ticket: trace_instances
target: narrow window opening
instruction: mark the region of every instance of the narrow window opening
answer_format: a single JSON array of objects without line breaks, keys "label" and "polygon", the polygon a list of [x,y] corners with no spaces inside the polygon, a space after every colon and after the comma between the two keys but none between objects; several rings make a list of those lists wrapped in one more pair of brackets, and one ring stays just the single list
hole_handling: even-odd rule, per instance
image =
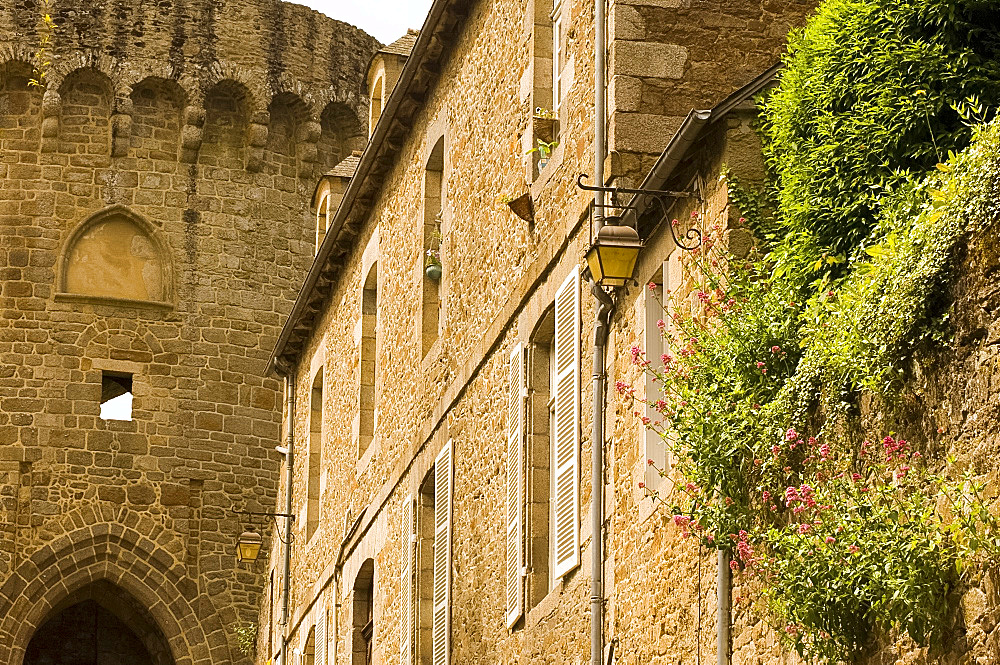
[{"label": "narrow window opening", "polygon": [[428,160],[425,170],[423,224],[424,265],[422,299],[422,355],[426,355],[439,336],[442,324],[442,285],[445,278],[443,271],[443,246],[442,217],[445,194],[444,189],[444,136],[437,141]]},{"label": "narrow window opening", "polygon": [[306,539],[311,539],[320,522],[321,494],[321,477],[323,434],[323,411],[324,393],[323,368],[317,372],[311,389],[310,412],[310,433],[308,455],[307,499],[306,514]]},{"label": "narrow window opening", "polygon": [[564,63],[564,49],[562,41],[563,25],[561,2],[554,2],[552,13],[552,64],[553,68],[552,77],[552,111],[557,115],[563,94],[562,85],[562,71]]},{"label": "narrow window opening", "polygon": [[302,654],[302,665],[315,665],[316,641],[316,634],[315,627],[310,629]]},{"label": "narrow window opening", "polygon": [[358,457],[362,456],[373,439],[378,420],[376,387],[377,373],[378,286],[378,265],[376,261],[371,267],[365,281],[362,293],[362,330],[360,356],[359,435]]},{"label": "narrow window opening", "polygon": [[105,420],[116,420],[131,421],[133,404],[133,374],[104,371],[102,375],[102,387],[100,409],[100,419]]},{"label": "narrow window opening", "polygon": [[421,484],[417,501],[417,559],[416,582],[416,619],[415,642],[416,665],[432,665],[433,594],[434,534],[435,497],[435,479],[434,472],[432,468]]},{"label": "narrow window opening", "polygon": [[354,620],[352,665],[369,665],[373,662],[374,634],[374,596],[373,592],[374,572],[374,563],[372,559],[368,559],[363,563],[356,579],[354,587],[353,614]]}]

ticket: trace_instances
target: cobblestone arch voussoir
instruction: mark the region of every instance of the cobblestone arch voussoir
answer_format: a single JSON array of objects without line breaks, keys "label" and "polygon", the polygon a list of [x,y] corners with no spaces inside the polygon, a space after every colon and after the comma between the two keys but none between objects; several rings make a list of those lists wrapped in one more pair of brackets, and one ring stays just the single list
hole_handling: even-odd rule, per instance
[{"label": "cobblestone arch voussoir", "polygon": [[[223,627],[207,594],[198,595],[182,564],[183,542],[150,519],[125,508],[109,505],[79,508],[62,517],[51,529],[52,538],[18,566],[0,590],[0,663],[22,665],[25,650],[34,634],[61,601],[78,590],[97,581],[108,581],[126,591],[147,609],[166,639],[176,665],[222,665],[233,661]],[[194,610],[194,603],[202,609],[198,614]]]}]

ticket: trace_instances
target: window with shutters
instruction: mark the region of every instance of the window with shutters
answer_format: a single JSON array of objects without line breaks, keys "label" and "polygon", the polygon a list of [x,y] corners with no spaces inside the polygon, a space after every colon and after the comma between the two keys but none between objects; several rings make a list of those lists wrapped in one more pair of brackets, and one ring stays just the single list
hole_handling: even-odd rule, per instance
[{"label": "window with shutters", "polygon": [[513,628],[524,613],[524,577],[526,569],[524,547],[525,505],[525,405],[527,394],[525,359],[525,348],[518,342],[511,352],[508,364],[507,399],[506,508],[506,620],[508,628]]},{"label": "window with shutters", "polygon": [[362,457],[374,437],[378,419],[377,396],[377,348],[379,319],[378,296],[378,263],[374,262],[369,270],[363,286],[361,302],[361,330],[359,368],[360,379],[359,394],[358,458]]},{"label": "window with shutters", "polygon": [[317,373],[312,384],[310,402],[310,433],[308,445],[307,472],[306,539],[311,539],[315,533],[320,522],[321,498],[321,472],[324,423],[323,422],[324,387],[323,367]]},{"label": "window with shutters", "polygon": [[579,524],[580,518],[579,502],[580,448],[580,345],[581,337],[579,268],[575,267],[556,292],[554,318],[553,381],[554,403],[552,443],[554,492],[553,511],[553,577],[560,578],[580,564]]},{"label": "window with shutters", "polygon": [[555,367],[554,363],[555,325],[554,308],[550,307],[537,324],[532,336],[528,351],[527,462],[527,515],[528,535],[527,544],[528,564],[526,596],[529,608],[537,605],[555,585],[553,547],[555,493],[553,469],[555,408]]},{"label": "window with shutters", "polygon": [[444,137],[440,136],[434,145],[426,164],[424,182],[422,281],[421,336],[422,355],[426,356],[439,336],[443,321],[443,285],[446,278],[444,271],[444,253],[443,217],[445,197],[445,187],[444,168],[445,163],[444,144]]},{"label": "window with shutters", "polygon": [[417,605],[416,600],[417,592],[415,587],[416,579],[416,548],[417,542],[415,505],[412,495],[406,495],[401,508],[401,557],[400,592],[401,609],[400,626],[401,636],[400,665],[415,665],[415,638]]},{"label": "window with shutters", "polygon": [[433,597],[433,610],[431,643],[432,657],[432,665],[450,665],[451,583],[452,561],[452,510],[453,488],[453,446],[450,440],[441,451],[435,460],[434,507]]},{"label": "window with shutters", "polygon": [[368,559],[361,565],[354,585],[352,609],[353,613],[352,650],[352,665],[371,665],[373,661],[374,638],[374,596],[373,592],[374,572],[374,563],[372,559]]},{"label": "window with shutters", "polygon": [[315,626],[315,660],[314,665],[326,665],[327,657],[328,614],[326,608],[320,608],[317,614],[317,618]]},{"label": "window with shutters", "polygon": [[[671,285],[671,270],[680,270],[679,262],[675,259],[666,261],[646,280],[646,284],[656,284],[656,289],[643,288],[645,317],[644,326],[644,348],[652,369],[659,372],[663,371],[662,355],[669,350],[663,336],[663,330],[667,328],[670,318],[665,308]],[[648,492],[658,492],[666,486],[666,478],[660,473],[669,471],[671,462],[669,451],[661,436],[654,430],[642,427],[643,447],[645,468],[643,481]],[[662,385],[653,379],[653,375],[646,371],[644,381],[646,402],[644,415],[652,420],[656,420],[662,417],[655,407],[655,402],[662,398]]]},{"label": "window with shutters", "polygon": [[414,665],[432,665],[433,658],[432,643],[434,588],[433,580],[434,570],[434,526],[435,504],[435,473],[432,467],[421,483],[416,500],[415,512],[416,522],[415,526],[414,561],[415,570],[413,612],[414,621],[413,632],[413,651]]}]

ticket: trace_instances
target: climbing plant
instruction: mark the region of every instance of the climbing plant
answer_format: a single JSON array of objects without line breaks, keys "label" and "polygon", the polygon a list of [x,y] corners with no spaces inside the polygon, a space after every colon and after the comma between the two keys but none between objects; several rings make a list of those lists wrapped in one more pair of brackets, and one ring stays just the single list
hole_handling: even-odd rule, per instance
[{"label": "climbing plant", "polygon": [[[633,347],[632,360],[662,384],[662,397],[650,401],[657,418],[642,417],[674,451],[681,482],[668,495],[651,495],[671,510],[684,535],[733,552],[733,566],[761,591],[760,606],[800,655],[832,662],[851,659],[880,634],[899,629],[921,644],[940,642],[948,624],[950,591],[979,563],[1000,556],[1000,528],[971,472],[959,473],[950,461],[931,459],[892,432],[866,431],[859,406],[866,395],[887,409],[907,387],[907,370],[917,345],[948,343],[948,304],[941,296],[957,246],[969,235],[1000,226],[1000,121],[994,121],[1000,78],[1000,18],[989,2],[925,0],[827,0],[803,31],[794,35],[780,84],[763,106],[762,137],[775,184],[762,192],[747,191],[730,178],[729,191],[760,242],[757,252],[741,257],[726,254],[716,226],[701,249],[682,260],[690,282],[701,286],[660,327],[672,351],[655,360]],[[632,386],[621,382],[616,386],[627,400],[636,401]]]}]

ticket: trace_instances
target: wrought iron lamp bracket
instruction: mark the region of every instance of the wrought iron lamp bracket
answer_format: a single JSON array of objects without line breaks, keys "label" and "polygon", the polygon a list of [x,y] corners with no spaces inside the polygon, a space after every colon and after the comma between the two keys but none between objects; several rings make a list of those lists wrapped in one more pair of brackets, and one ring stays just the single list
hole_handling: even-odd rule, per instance
[{"label": "wrought iron lamp bracket", "polygon": [[[295,514],[280,513],[262,512],[231,510],[232,513],[251,517],[250,523],[253,525],[253,518],[258,517],[266,518],[260,521],[265,522],[269,518],[274,524],[275,530],[275,534],[282,543],[287,545],[288,543],[281,537],[280,530],[277,523],[277,518],[285,518],[294,522],[295,518]],[[293,540],[295,534],[290,534]]]},{"label": "wrought iron lamp bracket", "polygon": [[[616,211],[620,217],[630,210],[635,211],[636,215],[654,205],[658,207],[663,220],[667,221],[670,204],[675,200],[681,198],[701,198],[697,192],[689,191],[660,190],[597,186],[584,184],[584,179],[589,178],[589,174],[581,173],[577,179],[577,185],[582,191],[603,192],[609,195],[607,203],[594,205],[603,209]],[[702,243],[702,235],[699,229],[692,227],[687,229],[682,239],[678,237],[676,224],[668,223],[673,240],[679,248],[689,251],[697,249]],[[593,243],[593,230],[591,226],[591,243]],[[600,210],[602,216],[605,210]],[[628,194],[628,201],[624,200]]]}]

